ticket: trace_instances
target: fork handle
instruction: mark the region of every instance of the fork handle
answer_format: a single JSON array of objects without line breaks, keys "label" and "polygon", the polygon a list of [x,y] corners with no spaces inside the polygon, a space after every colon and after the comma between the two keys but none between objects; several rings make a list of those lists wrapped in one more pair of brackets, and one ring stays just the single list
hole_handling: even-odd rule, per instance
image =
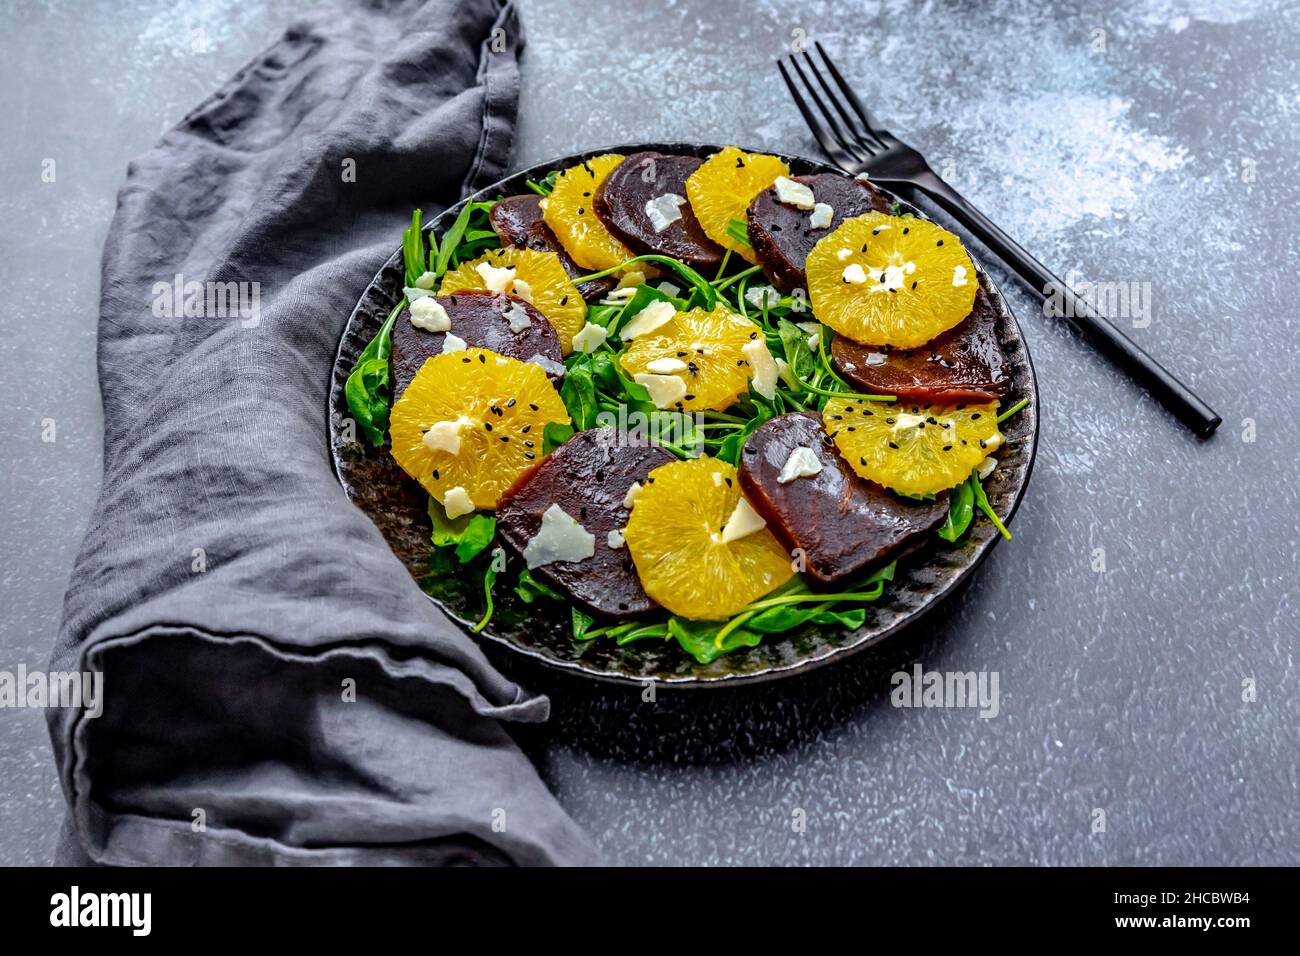
[{"label": "fork handle", "polygon": [[1075,293],[1059,278],[933,172],[928,172],[910,181],[954,217],[1000,258],[1032,291],[1046,301],[1049,295],[1059,294],[1065,315],[1076,328],[1115,363],[1124,369],[1199,437],[1210,437],[1223,419],[1190,389],[1106,318]]}]

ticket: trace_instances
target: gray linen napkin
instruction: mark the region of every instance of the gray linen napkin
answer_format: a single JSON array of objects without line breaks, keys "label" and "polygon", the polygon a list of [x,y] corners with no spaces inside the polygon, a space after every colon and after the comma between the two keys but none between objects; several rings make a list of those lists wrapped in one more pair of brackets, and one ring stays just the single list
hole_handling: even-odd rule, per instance
[{"label": "gray linen napkin", "polygon": [[[596,861],[595,848],[555,802],[501,721],[544,721],[550,704],[503,677],[456,627],[432,607],[368,520],[346,500],[331,471],[326,442],[326,392],[338,335],[362,290],[397,245],[413,205],[431,215],[506,170],[517,103],[522,35],[514,6],[501,0],[331,1],[305,17],[130,166],[103,258],[98,356],[105,417],[104,485],[73,575],[51,670],[104,672],[103,713],[51,708],[49,724],[76,843],[93,862],[119,864],[448,863],[578,864]],[[188,282],[227,283],[245,309],[223,317],[219,297],[185,304]]]}]

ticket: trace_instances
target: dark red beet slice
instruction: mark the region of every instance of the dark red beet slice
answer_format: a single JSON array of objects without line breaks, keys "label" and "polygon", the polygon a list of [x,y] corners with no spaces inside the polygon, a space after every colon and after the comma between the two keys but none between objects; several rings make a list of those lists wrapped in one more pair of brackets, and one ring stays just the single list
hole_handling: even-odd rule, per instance
[{"label": "dark red beet slice", "polygon": [[[946,492],[932,501],[910,503],[855,475],[825,433],[820,418],[812,413],[791,413],[773,419],[760,426],[747,441],[741,454],[740,481],[747,498],[785,547],[804,550],[808,574],[827,583],[895,556],[915,537],[931,531],[943,523],[948,509]],[[813,449],[822,464],[821,473],[782,484],[777,480],[793,449],[803,446]]]},{"label": "dark red beet slice", "polygon": [[644,483],[650,471],[675,459],[658,446],[620,444],[620,433],[613,428],[595,428],[576,434],[521,477],[505,492],[497,509],[497,527],[505,540],[521,553],[540,528],[544,511],[556,503],[595,537],[594,556],[579,562],[554,562],[540,566],[533,571],[600,614],[618,617],[640,614],[657,607],[643,589],[626,546],[616,549],[608,547],[608,532],[625,528],[631,511],[622,505],[633,482]]},{"label": "dark red beet slice", "polygon": [[[512,295],[467,289],[437,300],[446,310],[451,322],[451,332],[471,346],[487,349],[505,356],[527,361],[538,355],[556,362],[562,362],[560,343],[554,328],[546,318],[530,304]],[[394,384],[393,399],[398,398],[429,357],[441,354],[446,333],[429,331],[412,326],[410,312],[407,308],[396,318],[391,335],[390,370]],[[507,315],[515,302],[523,306],[532,324],[518,332],[512,332]]]},{"label": "dark red beet slice", "polygon": [[[572,259],[544,220],[540,206],[541,196],[530,194],[509,197],[496,201],[490,213],[490,224],[504,244],[541,251],[550,251],[556,254],[571,279],[586,274]],[[579,284],[577,288],[585,301],[594,301],[604,297],[617,286],[617,278],[607,278]]]},{"label": "dark red beet slice", "polygon": [[997,338],[997,312],[987,294],[981,289],[976,296],[971,314],[956,326],[918,349],[900,350],[862,345],[842,336],[835,336],[831,346],[832,357],[846,379],[868,393],[894,395],[905,401],[948,402],[989,400],[1006,396],[1011,382],[1005,357]]},{"label": "dark red beet slice", "polygon": [[598,189],[594,198],[594,209],[604,225],[618,238],[638,254],[658,254],[676,258],[699,270],[718,269],[724,253],[721,247],[708,238],[687,202],[679,206],[681,217],[660,232],[656,230],[646,210],[647,202],[667,194],[686,197],[686,180],[704,161],[695,157],[643,152],[630,155],[609,174]]},{"label": "dark red beet slice", "polygon": [[782,203],[777,199],[775,187],[770,187],[754,198],[747,211],[749,237],[756,257],[771,284],[783,292],[806,287],[805,261],[816,242],[842,224],[844,220],[875,211],[888,212],[889,204],[884,195],[867,183],[835,173],[822,173],[817,175],[793,177],[795,181],[811,187],[816,202],[826,203],[833,208],[831,226],[816,230],[808,224],[812,212]]}]

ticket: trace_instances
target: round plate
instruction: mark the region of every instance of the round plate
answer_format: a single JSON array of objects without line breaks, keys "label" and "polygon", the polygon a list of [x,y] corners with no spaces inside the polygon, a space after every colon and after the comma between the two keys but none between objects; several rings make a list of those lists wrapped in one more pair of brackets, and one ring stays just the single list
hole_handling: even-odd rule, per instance
[{"label": "round plate", "polygon": [[[651,680],[689,687],[731,686],[799,673],[873,645],[913,623],[959,587],[1001,539],[991,523],[977,514],[969,532],[957,546],[937,539],[899,561],[896,578],[869,608],[865,625],[854,631],[812,625],[725,656],[708,665],[699,665],[673,642],[638,642],[622,648],[608,640],[573,641],[568,607],[543,600],[526,605],[515,596],[508,571],[494,591],[496,610],[488,629],[474,637],[544,665],[591,678],[629,683]],[[336,473],[348,497],[372,519],[395,552],[433,600],[468,632],[482,610],[481,580],[432,579],[427,570],[432,549],[425,492],[394,463],[388,444],[378,449],[350,436],[344,385],[356,359],[402,295],[403,265],[399,242],[395,252],[362,295],[343,332],[332,373],[328,412],[329,439]],[[1036,456],[1038,425],[1036,380],[1028,349],[1012,312],[976,260],[980,281],[999,313],[999,334],[1012,377],[1011,399],[1029,398],[1030,405],[1007,422],[999,467],[984,485],[991,504],[1008,525],[1025,492]],[[642,144],[594,150],[537,164],[480,191],[472,199],[481,200],[527,193],[525,182],[604,153],[649,151],[706,156],[722,148],[716,145]],[[816,160],[782,155],[795,175],[840,171]],[[431,221],[427,227],[439,235],[450,225],[468,198]],[[917,208],[887,192],[906,211],[923,216]]]}]

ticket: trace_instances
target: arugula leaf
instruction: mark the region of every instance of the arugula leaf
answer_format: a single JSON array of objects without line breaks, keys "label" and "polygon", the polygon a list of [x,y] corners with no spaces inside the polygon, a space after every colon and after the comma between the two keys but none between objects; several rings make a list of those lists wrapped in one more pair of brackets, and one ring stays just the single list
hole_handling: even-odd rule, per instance
[{"label": "arugula leaf", "polygon": [[752,245],[749,238],[747,222],[735,219],[729,219],[726,229],[727,237],[739,244],[752,249]]},{"label": "arugula leaf", "polygon": [[525,567],[520,570],[518,582],[513,590],[525,604],[531,604],[540,597],[544,597],[559,601],[565,601],[564,596],[537,578]]},{"label": "arugula leaf", "polygon": [[460,563],[467,563],[484,550],[494,539],[496,523],[494,516],[474,512],[456,546],[455,553]]},{"label": "arugula leaf", "polygon": [[808,333],[787,319],[781,317],[778,321],[778,332],[786,360],[794,377],[802,381],[811,378],[816,368],[816,362],[807,341]]},{"label": "arugula leaf", "polygon": [[773,417],[773,408],[767,404],[755,405],[755,413],[753,417],[749,418],[741,428],[734,430],[724,438],[719,447],[716,457],[738,467],[741,452],[746,441],[761,425]]},{"label": "arugula leaf", "polygon": [[987,516],[1006,540],[1011,540],[1012,536],[992,507],[981,484],[977,470],[972,472],[968,481],[971,485],[974,494],[976,506]]},{"label": "arugula leaf", "polygon": [[573,638],[576,640],[586,640],[586,634],[594,622],[594,618],[582,611],[577,606],[571,607],[572,629]]},{"label": "arugula leaf", "polygon": [[677,307],[677,301],[658,289],[645,284],[638,286],[636,292],[608,322],[606,327],[609,334],[615,336],[625,323],[644,309],[653,301],[665,301]]},{"label": "arugula leaf", "polygon": [[951,490],[948,515],[937,533],[941,538],[954,543],[967,531],[973,517],[975,493],[971,487],[971,480],[969,476],[966,481]]},{"label": "arugula leaf", "polygon": [[559,170],[551,170],[539,183],[528,179],[525,184],[532,190],[543,197],[550,195],[553,190],[556,181],[559,175]]},{"label": "arugula leaf", "polygon": [[441,278],[446,271],[451,259],[452,254],[459,245],[466,229],[475,204],[466,202],[451,226],[445,232],[442,239],[434,271],[437,277]]},{"label": "arugula leaf", "polygon": [[543,429],[543,454],[548,454],[573,436],[575,432],[573,425],[554,422],[547,422]]},{"label": "arugula leaf", "polygon": [[411,226],[404,230],[402,243],[405,274],[405,286],[414,287],[418,278],[425,270],[426,258],[422,225],[422,210],[416,208],[413,212]]},{"label": "arugula leaf", "polygon": [[389,360],[392,328],[398,316],[407,303],[404,297],[393,309],[375,336],[359,356],[345,384],[345,395],[349,409],[361,435],[374,446],[382,446],[389,421],[389,389],[390,381]]},{"label": "arugula leaf", "polygon": [[600,407],[597,401],[595,383],[589,362],[578,362],[568,368],[564,377],[560,390],[560,395],[568,411],[575,431],[580,431],[595,427]]},{"label": "arugula leaf", "polygon": [[497,574],[498,561],[503,568],[505,564],[505,551],[499,546],[493,549],[492,556],[484,573],[483,583],[485,600],[485,609],[484,614],[473,629],[473,633],[480,633],[490,621],[494,612],[494,604],[492,591]]},{"label": "arugula leaf", "polygon": [[702,664],[709,664],[718,658],[739,648],[756,646],[762,640],[762,634],[742,628],[735,628],[726,635],[719,646],[716,636],[723,622],[693,621],[672,617],[667,624],[668,632],[684,650]]}]

